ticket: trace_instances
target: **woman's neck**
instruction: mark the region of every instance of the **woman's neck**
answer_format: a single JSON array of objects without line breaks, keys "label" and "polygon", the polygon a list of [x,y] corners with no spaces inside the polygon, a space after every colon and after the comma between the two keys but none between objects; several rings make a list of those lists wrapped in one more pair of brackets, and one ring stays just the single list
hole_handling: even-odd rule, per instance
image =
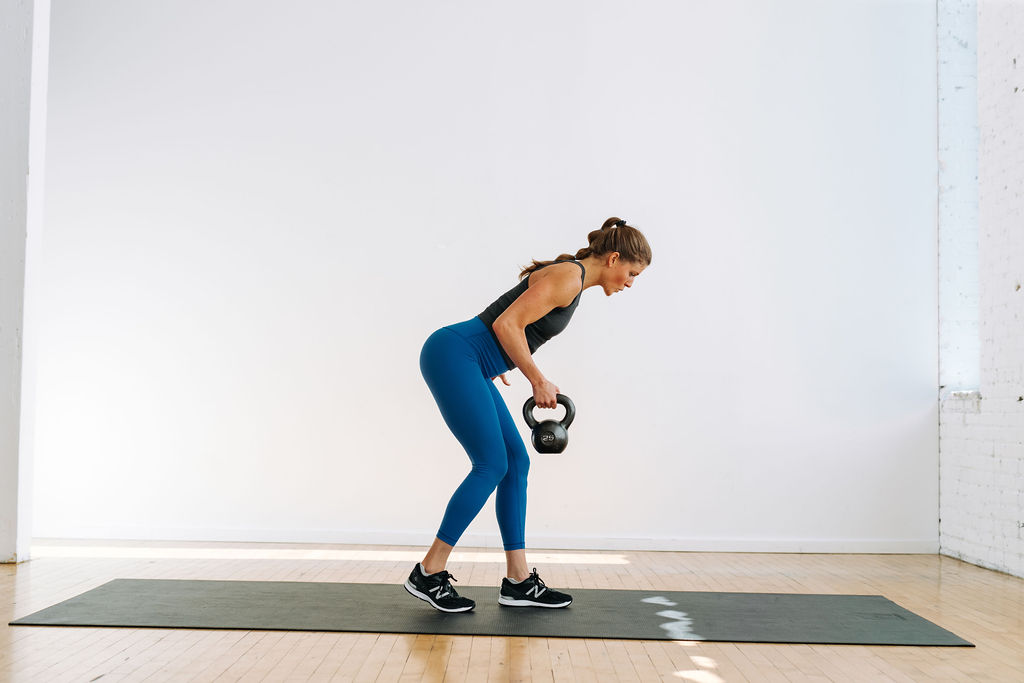
[{"label": "woman's neck", "polygon": [[589,256],[579,261],[583,264],[585,271],[585,275],[583,285],[583,290],[600,284],[601,276],[605,267],[604,260],[596,256]]}]

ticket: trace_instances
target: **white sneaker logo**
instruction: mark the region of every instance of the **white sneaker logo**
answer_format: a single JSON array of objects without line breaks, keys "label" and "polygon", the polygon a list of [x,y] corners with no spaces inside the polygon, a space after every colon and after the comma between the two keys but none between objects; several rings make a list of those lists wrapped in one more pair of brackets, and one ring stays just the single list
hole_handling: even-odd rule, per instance
[{"label": "white sneaker logo", "polygon": [[532,595],[538,599],[542,593],[546,591],[546,588],[542,588],[540,585],[535,585],[525,593],[528,596]]}]

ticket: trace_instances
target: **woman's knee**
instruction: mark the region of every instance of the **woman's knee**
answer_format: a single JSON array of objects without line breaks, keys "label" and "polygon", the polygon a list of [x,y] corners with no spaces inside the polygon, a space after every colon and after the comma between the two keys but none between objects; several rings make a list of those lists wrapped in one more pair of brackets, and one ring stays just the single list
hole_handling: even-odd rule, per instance
[{"label": "woman's knee", "polygon": [[513,471],[525,477],[529,470],[531,461],[527,450],[522,439],[520,439],[517,432],[512,439],[506,438],[505,442],[506,448],[506,453],[509,464],[509,470]]},{"label": "woman's knee", "polygon": [[505,477],[508,470],[508,462],[492,461],[494,462],[480,463],[474,464],[471,470],[471,474],[478,478],[481,482],[489,486],[493,489]]},{"label": "woman's knee", "polygon": [[526,478],[530,469],[531,461],[524,448],[520,453],[509,453],[510,464],[509,469],[514,471],[517,475]]}]

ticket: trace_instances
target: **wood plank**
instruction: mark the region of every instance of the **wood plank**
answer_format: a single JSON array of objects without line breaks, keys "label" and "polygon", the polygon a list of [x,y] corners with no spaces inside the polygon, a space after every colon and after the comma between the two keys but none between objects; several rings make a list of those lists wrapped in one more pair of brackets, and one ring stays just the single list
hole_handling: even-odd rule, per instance
[{"label": "wood plank", "polygon": [[[545,551],[546,559],[534,563],[551,586],[569,591],[579,587],[623,589],[880,594],[978,644],[977,648],[926,648],[608,640],[596,639],[196,630],[9,627],[6,622],[74,596],[117,578],[320,581],[402,583],[412,564],[378,552],[422,553],[422,548],[288,544],[258,544],[38,541],[56,552],[21,565],[0,566],[0,603],[5,619],[0,629],[0,679],[14,681],[115,681],[364,680],[625,681],[680,680],[680,675],[707,681],[817,681],[1024,680],[1024,580],[936,555],[821,555],[645,552]],[[496,586],[505,569],[502,550],[465,551],[457,566],[467,585]],[[355,560],[327,560],[316,555],[317,550],[359,551]],[[205,557],[208,551],[251,551],[256,559]],[[105,547],[139,556],[117,557]],[[95,548],[97,557],[81,557]]]}]

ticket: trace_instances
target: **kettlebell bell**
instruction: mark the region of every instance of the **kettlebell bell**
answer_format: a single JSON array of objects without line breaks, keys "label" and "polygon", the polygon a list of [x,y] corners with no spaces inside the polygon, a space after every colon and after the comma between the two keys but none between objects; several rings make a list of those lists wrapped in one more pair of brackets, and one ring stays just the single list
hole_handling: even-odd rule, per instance
[{"label": "kettlebell bell", "polygon": [[535,450],[540,453],[560,453],[565,450],[568,443],[568,435],[567,430],[575,417],[575,406],[568,396],[561,394],[556,394],[556,401],[566,408],[566,413],[562,421],[552,420],[546,420],[538,423],[533,414],[533,410],[536,406],[536,400],[531,396],[524,405],[523,412],[527,424],[532,430],[532,440]]}]

